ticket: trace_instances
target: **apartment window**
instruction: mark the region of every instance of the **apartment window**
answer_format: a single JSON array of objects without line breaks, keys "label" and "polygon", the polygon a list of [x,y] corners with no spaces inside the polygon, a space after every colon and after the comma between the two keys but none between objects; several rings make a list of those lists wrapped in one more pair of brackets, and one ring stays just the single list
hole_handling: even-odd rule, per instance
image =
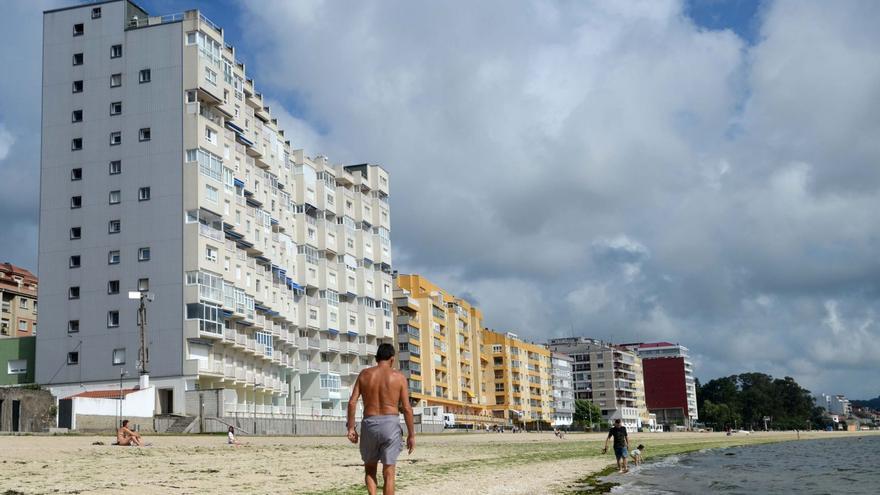
[{"label": "apartment window", "polygon": [[71,255],[69,259],[69,267],[72,268],[77,268],[81,266],[81,259],[80,255]]},{"label": "apartment window", "polygon": [[14,374],[27,374],[27,359],[17,359],[15,360],[9,360],[8,363],[7,374],[13,375]]},{"label": "apartment window", "polygon": [[217,73],[212,70],[206,67],[205,72],[205,80],[213,85],[216,85],[217,75]]},{"label": "apartment window", "polygon": [[84,34],[84,25],[83,23],[73,24],[73,36],[80,36]]},{"label": "apartment window", "polygon": [[139,201],[145,201],[150,200],[151,196],[151,188],[149,187],[140,187],[139,190],[138,197]]},{"label": "apartment window", "polygon": [[76,286],[72,286],[74,287],[69,287],[68,296],[68,298],[72,300],[79,299],[80,295],[80,287]]},{"label": "apartment window", "polygon": [[206,200],[214,203],[218,203],[218,189],[206,184],[205,187],[205,194]]},{"label": "apartment window", "polygon": [[212,129],[211,128],[206,126],[205,131],[205,137],[207,141],[213,144],[217,144],[217,132]]},{"label": "apartment window", "polygon": [[71,150],[74,151],[82,150],[83,148],[83,139],[81,138],[73,138],[71,142]]},{"label": "apartment window", "polygon": [[72,240],[76,240],[81,238],[81,227],[72,227],[70,230],[70,239]]},{"label": "apartment window", "polygon": [[78,365],[79,363],[79,353],[77,352],[68,352],[67,355],[67,364],[70,365]]},{"label": "apartment window", "polygon": [[205,259],[208,261],[212,262],[216,262],[217,260],[218,251],[217,248],[210,246],[206,246],[205,255]]},{"label": "apartment window", "polygon": [[82,179],[82,168],[73,168],[71,171],[71,181],[78,181]]},{"label": "apartment window", "polygon": [[111,310],[113,311],[108,311],[107,316],[107,327],[114,328],[119,326],[119,311],[115,310]]},{"label": "apartment window", "polygon": [[142,292],[150,290],[149,289],[150,283],[149,278],[140,278],[138,281],[137,286],[137,290]]},{"label": "apartment window", "polygon": [[68,333],[74,333],[79,332],[79,320],[69,320],[68,323]]},{"label": "apartment window", "polygon": [[197,94],[196,90],[187,90],[185,93],[185,98],[186,103],[193,103],[197,102]]},{"label": "apartment window", "polygon": [[111,48],[111,59],[113,58],[117,58],[122,57],[123,52],[123,48],[121,44],[116,44],[118,45],[112,45]]},{"label": "apartment window", "polygon": [[82,53],[74,53],[72,57],[72,65],[75,66],[83,65],[84,61],[84,54]]},{"label": "apartment window", "polygon": [[96,8],[92,8],[91,15],[91,19],[96,19],[101,18],[102,11],[101,7],[94,7]]},{"label": "apartment window", "polygon": [[151,128],[141,128],[139,131],[139,141],[143,142],[144,141],[150,141],[151,139]]},{"label": "apartment window", "polygon": [[28,300],[24,298],[20,298],[19,301],[20,301],[20,305],[19,303],[21,309],[27,309],[28,307]]},{"label": "apartment window", "polygon": [[110,145],[112,146],[121,144],[122,140],[121,131],[110,132]]},{"label": "apartment window", "polygon": [[125,365],[125,348],[118,348],[113,350],[112,357],[112,363],[115,367],[115,365]]},{"label": "apartment window", "polygon": [[71,204],[71,209],[76,209],[81,208],[82,204],[82,197],[80,196],[72,196],[70,206]]},{"label": "apartment window", "polygon": [[19,320],[18,329],[21,332],[26,332],[27,330],[27,321],[23,320]]},{"label": "apartment window", "polygon": [[83,110],[79,109],[81,110],[76,110],[72,111],[72,115],[71,119],[72,123],[75,123],[82,122],[83,118]]},{"label": "apartment window", "polygon": [[122,76],[121,72],[116,74],[112,74],[110,78],[110,87],[118,87],[122,85]]},{"label": "apartment window", "polygon": [[139,73],[139,83],[149,83],[151,80],[151,70],[149,69],[142,69]]},{"label": "apartment window", "polygon": [[110,191],[109,196],[109,204],[113,205],[114,204],[119,204],[121,201],[121,192],[118,190],[113,190],[115,191]]},{"label": "apartment window", "polygon": [[112,264],[111,265],[120,263],[120,251],[118,250],[113,250],[108,252],[108,264]]},{"label": "apartment window", "polygon": [[110,114],[111,116],[120,115],[122,112],[122,103],[121,101],[119,102],[112,102],[110,105]]},{"label": "apartment window", "polygon": [[108,285],[107,292],[109,294],[118,294],[120,289],[120,284],[118,280],[110,280],[112,281],[108,281]]},{"label": "apartment window", "polygon": [[84,84],[85,83],[81,80],[77,80],[72,82],[72,92],[75,93],[79,93],[83,92]]},{"label": "apartment window", "polygon": [[113,220],[109,221],[108,226],[108,233],[111,234],[116,234],[120,232],[121,230],[121,221],[117,219],[118,220]]},{"label": "apartment window", "polygon": [[112,175],[116,175],[121,173],[121,161],[119,160],[116,160],[109,162],[109,174]]},{"label": "apartment window", "polygon": [[149,247],[143,247],[138,249],[138,261],[149,261],[151,257],[151,252]]}]

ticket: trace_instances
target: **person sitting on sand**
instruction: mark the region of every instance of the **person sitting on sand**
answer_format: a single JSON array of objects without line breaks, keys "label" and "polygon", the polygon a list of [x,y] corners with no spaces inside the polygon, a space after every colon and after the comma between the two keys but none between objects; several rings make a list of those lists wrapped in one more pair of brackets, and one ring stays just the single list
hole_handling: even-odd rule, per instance
[{"label": "person sitting on sand", "polygon": [[142,437],[137,433],[129,429],[128,426],[129,420],[122,420],[122,426],[117,429],[117,445],[122,446],[137,446],[142,447],[144,444]]},{"label": "person sitting on sand", "polygon": [[230,445],[236,446],[240,446],[242,444],[236,440],[235,437],[235,433],[233,425],[228,427],[228,432],[227,436],[228,438],[227,443]]},{"label": "person sitting on sand", "polygon": [[642,461],[642,453],[645,448],[643,444],[639,444],[636,449],[632,450],[630,454],[632,458],[635,465],[637,466],[641,465]]},{"label": "person sitting on sand", "polygon": [[627,451],[629,447],[626,427],[622,426],[620,419],[615,419],[615,425],[609,431],[602,453],[607,453],[607,449],[609,441],[613,436],[613,446],[616,458],[618,468],[620,473],[624,473],[628,472],[627,461]]}]

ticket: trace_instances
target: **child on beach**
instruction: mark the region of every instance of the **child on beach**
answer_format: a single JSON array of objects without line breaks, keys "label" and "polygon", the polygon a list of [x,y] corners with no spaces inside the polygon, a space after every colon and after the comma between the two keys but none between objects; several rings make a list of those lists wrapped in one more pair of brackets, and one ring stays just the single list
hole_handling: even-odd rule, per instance
[{"label": "child on beach", "polygon": [[231,445],[236,446],[240,446],[241,444],[235,438],[234,427],[229,425],[228,430],[228,435],[227,433],[228,440],[228,444]]},{"label": "child on beach", "polygon": [[636,449],[632,450],[630,454],[632,458],[635,465],[637,466],[641,465],[642,461],[642,452],[645,448],[643,444],[639,444]]}]

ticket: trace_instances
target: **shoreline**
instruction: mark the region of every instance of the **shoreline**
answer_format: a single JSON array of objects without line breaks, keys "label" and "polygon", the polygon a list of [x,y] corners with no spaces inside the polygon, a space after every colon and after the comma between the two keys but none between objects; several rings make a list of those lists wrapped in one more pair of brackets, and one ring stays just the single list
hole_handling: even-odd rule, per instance
[{"label": "shoreline", "polygon": [[[655,464],[670,456],[679,455],[689,456],[703,454],[715,450],[722,450],[741,447],[754,447],[762,445],[790,442],[812,441],[844,439],[865,436],[875,436],[880,435],[880,431],[874,430],[851,432],[827,432],[816,430],[812,431],[799,432],[806,434],[804,438],[798,438],[798,432],[791,431],[779,432],[793,434],[793,438],[766,439],[766,441],[739,443],[721,446],[715,446],[693,449],[687,448],[665,452],[651,456],[649,461],[642,464]],[[601,479],[617,473],[616,461],[600,470],[590,472],[570,484],[564,490],[556,492],[560,495],[604,495],[610,493],[614,488],[622,484],[616,481],[606,481]],[[818,432],[830,434],[826,436],[813,435]],[[759,432],[767,434],[775,432]]]}]

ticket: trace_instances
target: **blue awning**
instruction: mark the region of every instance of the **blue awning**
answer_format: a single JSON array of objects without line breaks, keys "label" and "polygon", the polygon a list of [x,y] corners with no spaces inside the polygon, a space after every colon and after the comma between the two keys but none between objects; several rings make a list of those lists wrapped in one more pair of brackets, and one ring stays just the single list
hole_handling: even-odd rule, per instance
[{"label": "blue awning", "polygon": [[252,147],[254,146],[254,143],[240,134],[236,134],[236,139],[243,144],[247,146]]},{"label": "blue awning", "polygon": [[226,235],[226,236],[234,240],[239,240],[243,238],[243,235],[237,233],[232,230],[223,230]]},{"label": "blue awning", "polygon": [[237,178],[234,178],[234,186],[237,187],[244,188],[245,186],[245,182]]},{"label": "blue awning", "polygon": [[279,221],[277,219],[273,218],[270,217],[270,223],[273,225],[278,225],[279,223]]},{"label": "blue awning", "polygon": [[259,208],[262,207],[262,202],[253,198],[249,196],[249,197],[246,198],[246,203],[251,206]]},{"label": "blue awning", "polygon": [[237,240],[237,246],[241,248],[246,249],[253,248],[254,245],[251,243],[242,239],[238,239],[240,240]]},{"label": "blue awning", "polygon": [[244,133],[245,131],[240,127],[230,120],[227,120],[225,123],[226,127],[230,129],[239,133]]},{"label": "blue awning", "polygon": [[255,304],[254,306],[255,310],[261,311],[264,312],[268,312],[269,310],[269,308],[265,306],[259,304]]},{"label": "blue awning", "polygon": [[229,317],[233,316],[234,313],[231,311],[224,309],[222,309],[223,316],[228,318]]},{"label": "blue awning", "polygon": [[339,334],[339,330],[332,328],[328,328],[328,332],[333,336],[335,336]]},{"label": "blue awning", "polygon": [[357,337],[359,335],[358,332],[352,331],[350,330],[346,333],[351,337]]}]

